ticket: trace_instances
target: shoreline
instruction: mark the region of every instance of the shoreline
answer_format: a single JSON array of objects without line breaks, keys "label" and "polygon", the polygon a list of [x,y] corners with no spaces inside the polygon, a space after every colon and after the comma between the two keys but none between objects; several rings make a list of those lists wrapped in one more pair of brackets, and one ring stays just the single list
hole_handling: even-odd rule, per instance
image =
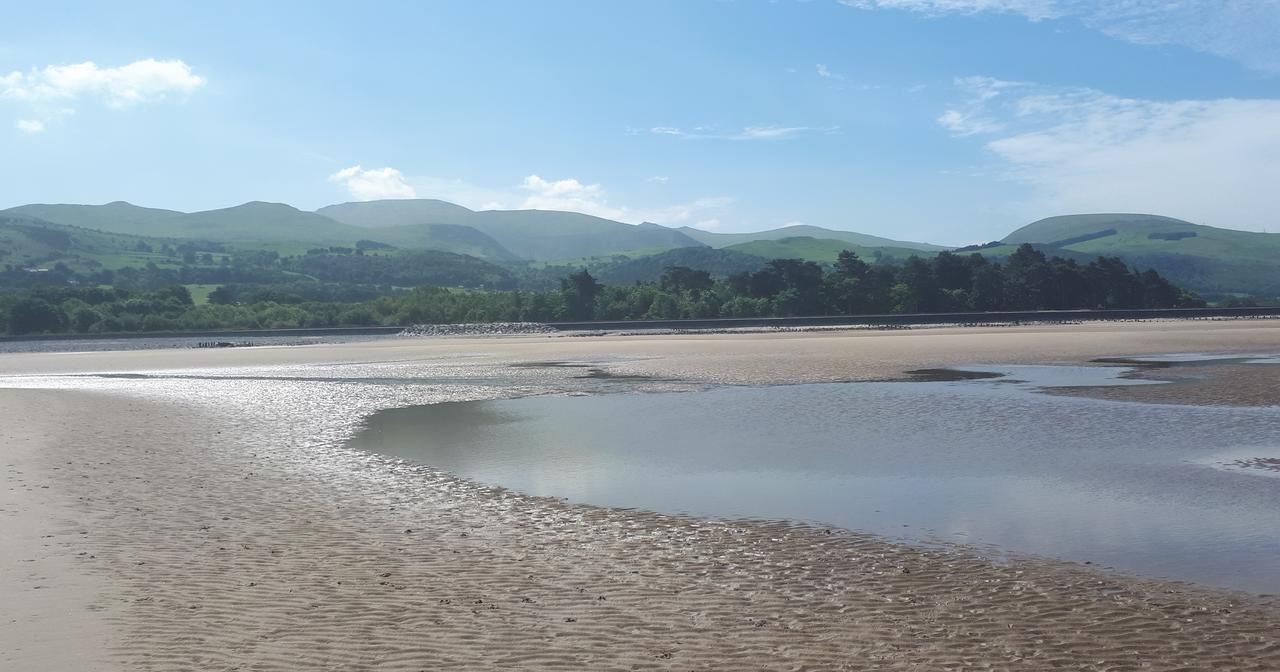
[{"label": "shoreline", "polygon": [[[224,668],[253,663],[264,669],[474,667],[626,669],[632,667],[934,667],[1022,669],[1027,665],[1107,668],[1189,661],[1217,669],[1270,669],[1280,664],[1280,605],[1263,599],[1185,584],[1136,578],[1046,559],[1014,557],[995,562],[975,548],[925,549],[858,534],[793,523],[711,520],[565,504],[464,481],[424,467],[335,447],[335,434],[307,435],[311,407],[275,409],[259,417],[235,412],[259,402],[249,394],[219,407],[195,395],[166,402],[121,391],[0,389],[0,409],[30,421],[4,433],[6,447],[21,439],[46,438],[42,452],[7,450],[3,458],[51,487],[22,507],[3,523],[48,526],[64,505],[78,530],[67,546],[47,550],[46,575],[71,588],[35,604],[55,632],[79,616],[105,633],[80,653],[121,669]],[[658,372],[711,385],[756,380],[783,363],[761,352],[805,354],[828,365],[788,367],[796,378],[827,376],[851,366],[870,376],[933,355],[939,344],[904,334],[561,340],[515,339],[424,344],[320,346],[187,354],[185,366],[254,368],[284,359],[291,365],[420,359],[447,367],[614,357],[609,370]],[[179,368],[159,351],[0,358],[0,375]],[[1002,330],[946,332],[953,355],[1030,357],[1041,345],[1091,332],[1131,341],[1137,329],[1021,328],[1032,348],[1010,348]],[[1162,334],[1156,348],[1209,340],[1237,351],[1268,345],[1280,351],[1280,329],[1231,327]],[[96,611],[73,601],[94,585]],[[24,578],[3,588],[31,595],[32,583]],[[21,550],[39,552],[41,540],[27,534]],[[19,630],[0,629],[2,651]],[[73,564],[80,551],[96,557],[89,566]],[[39,661],[28,648],[14,662]]]},{"label": "shoreline", "polygon": [[[773,333],[777,331],[827,329],[885,329],[923,327],[979,327],[1070,324],[1088,322],[1119,322],[1181,320],[1231,320],[1280,319],[1280,305],[1233,308],[1120,309],[1016,311],[969,313],[925,313],[736,318],[697,318],[662,320],[630,320],[536,323],[529,324],[545,327],[560,335],[646,335],[750,333]],[[423,337],[409,332],[425,327],[477,329],[473,335],[502,337],[544,333],[517,331],[508,333],[487,331],[494,323],[352,327],[317,327],[137,332],[75,333],[0,335],[0,344],[74,341],[134,341],[142,339],[179,340],[198,338],[282,338],[388,336]]]}]

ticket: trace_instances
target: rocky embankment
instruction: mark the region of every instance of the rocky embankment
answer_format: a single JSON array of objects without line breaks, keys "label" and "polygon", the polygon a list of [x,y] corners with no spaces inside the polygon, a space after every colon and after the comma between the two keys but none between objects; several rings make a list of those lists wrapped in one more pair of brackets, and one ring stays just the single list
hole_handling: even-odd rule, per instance
[{"label": "rocky embankment", "polygon": [[495,322],[489,323],[454,324],[433,324],[415,325],[407,328],[399,335],[417,337],[448,336],[503,335],[536,334],[558,333],[556,329],[546,324],[531,322]]}]

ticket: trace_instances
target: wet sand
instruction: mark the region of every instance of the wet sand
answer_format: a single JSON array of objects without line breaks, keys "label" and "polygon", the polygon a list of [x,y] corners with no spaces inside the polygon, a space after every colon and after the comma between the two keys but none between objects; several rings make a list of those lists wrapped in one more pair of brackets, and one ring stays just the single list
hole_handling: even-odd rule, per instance
[{"label": "wet sand", "polygon": [[[7,669],[960,669],[1194,669],[1273,670],[1280,668],[1280,606],[1272,600],[1119,575],[1032,557],[994,560],[971,548],[910,548],[868,536],[780,523],[700,520],[565,504],[479,486],[425,468],[303,441],[314,421],[305,411],[241,417],[228,400],[166,402],[103,391],[0,388],[0,467],[1,604],[0,667]],[[1153,323],[810,334],[654,337],[454,339],[202,352],[144,352],[0,356],[0,375],[105,372],[436,359],[458,366],[588,360],[610,374],[655,376],[718,383],[892,379],[909,370],[973,363],[1083,362],[1097,357],[1184,352],[1280,352],[1280,322]]]},{"label": "wet sand", "polygon": [[1166,404],[1187,404],[1233,406],[1280,406],[1280,365],[1268,364],[1218,364],[1210,363],[1169,368],[1140,367],[1127,377],[1139,380],[1163,381],[1172,384],[1080,388],[1051,390],[1056,394],[1083,396],[1120,401]]}]

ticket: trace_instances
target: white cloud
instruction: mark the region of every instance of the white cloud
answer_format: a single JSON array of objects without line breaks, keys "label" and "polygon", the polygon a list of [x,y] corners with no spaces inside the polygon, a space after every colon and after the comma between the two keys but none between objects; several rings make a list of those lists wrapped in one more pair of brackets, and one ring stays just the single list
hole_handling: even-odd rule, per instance
[{"label": "white cloud", "polygon": [[25,73],[14,71],[0,79],[0,96],[23,101],[70,100],[85,97],[98,97],[110,106],[120,108],[143,103],[151,103],[189,94],[205,84],[205,79],[193,73],[189,65],[180,60],[158,61],[154,59],[144,59],[116,68],[101,68],[91,61],[68,65],[51,65]]},{"label": "white cloud", "polygon": [[396,169],[388,167],[367,170],[358,164],[329,175],[328,180],[345,188],[354,200],[368,200],[398,198],[436,198],[478,210],[531,209],[577,212],[629,223],[652,222],[662,224],[682,224],[702,219],[733,202],[729,197],[705,197],[682,203],[644,207],[617,205],[611,202],[604,187],[596,183],[587,183],[572,177],[560,179],[546,179],[536,174],[527,175],[518,185],[505,188],[492,188],[473,184],[460,179],[406,176]]},{"label": "white cloud", "polygon": [[646,179],[648,180],[646,181],[653,182],[664,184],[668,182],[670,178],[667,176],[652,176]]},{"label": "white cloud", "polygon": [[972,117],[992,122],[986,131],[968,127],[972,135],[988,135],[984,148],[1004,166],[1004,176],[1030,186],[1032,197],[1021,206],[1027,216],[1075,212],[1145,212],[1163,214],[1216,225],[1257,230],[1277,227],[1276,212],[1280,212],[1280,193],[1273,186],[1280,182],[1280,100],[1248,100],[1232,99],[1157,101],[1123,98],[1084,88],[1053,88],[1020,82],[976,103],[972,97],[963,106]]},{"label": "white cloud", "polygon": [[819,77],[831,79],[842,80],[845,78],[841,75],[832,71],[824,64],[816,64],[816,72]]},{"label": "white cloud", "polygon": [[38,120],[26,119],[21,119],[16,122],[15,126],[18,130],[28,134],[37,134],[42,132],[46,129],[44,123]]},{"label": "white cloud", "polygon": [[526,194],[519,207],[523,209],[560,210],[583,213],[630,223],[651,222],[662,224],[677,224],[691,221],[699,214],[726,206],[733,201],[727,197],[708,197],[674,205],[651,207],[629,207],[610,204],[605,190],[600,184],[586,184],[574,178],[547,180],[535,174],[525,177],[519,188]]},{"label": "white cloud", "polygon": [[837,127],[784,126],[768,125],[766,126],[750,126],[734,131],[722,131],[713,127],[697,127],[687,130],[676,127],[652,127],[650,133],[660,135],[669,135],[687,139],[710,139],[743,141],[760,140],[780,140],[793,138],[807,133],[830,133],[836,131]]},{"label": "white cloud", "polygon": [[861,9],[895,9],[913,11],[928,16],[987,12],[1019,14],[1033,21],[1056,19],[1073,19],[1088,27],[1116,38],[1139,44],[1166,44],[1177,45],[1239,61],[1250,68],[1280,74],[1280,40],[1275,39],[1280,32],[1280,2],[1270,0],[838,0],[842,4]]},{"label": "white cloud", "polygon": [[548,181],[535,174],[524,177],[521,188],[529,193],[521,205],[521,209],[564,210],[589,214],[617,220],[623,216],[623,211],[608,204],[602,187],[598,184],[584,184],[573,178]]},{"label": "white cloud", "polygon": [[0,100],[14,101],[26,108],[31,118],[20,120],[19,127],[44,129],[51,120],[75,113],[69,105],[77,101],[96,100],[109,107],[117,109],[183,98],[205,84],[204,78],[194,74],[189,66],[181,60],[166,60],[145,59],[114,68],[101,68],[91,61],[67,65],[53,65],[32,69],[28,72],[14,71],[0,77]]},{"label": "white cloud", "polygon": [[402,173],[395,168],[387,167],[376,169],[364,169],[358,164],[339,171],[329,176],[329,181],[342,186],[357,200],[362,201],[384,199],[416,198],[416,191],[406,182]]}]

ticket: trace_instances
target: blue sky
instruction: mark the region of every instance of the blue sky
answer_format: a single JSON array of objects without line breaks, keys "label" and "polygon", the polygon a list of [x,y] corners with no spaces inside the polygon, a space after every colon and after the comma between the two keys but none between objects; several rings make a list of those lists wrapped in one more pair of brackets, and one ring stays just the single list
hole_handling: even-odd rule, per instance
[{"label": "blue sky", "polygon": [[802,223],[943,243],[986,242],[1040,216],[1087,211],[1150,211],[1235,229],[1280,229],[1280,2],[1183,2],[1172,0],[866,0],[646,2],[169,3],[25,3],[8,8],[0,33],[0,207],[32,202],[100,203],[114,200],[191,211],[267,199],[310,209],[339,201],[411,196],[446,199],[472,207],[571,209],[621,219],[739,232]]}]

